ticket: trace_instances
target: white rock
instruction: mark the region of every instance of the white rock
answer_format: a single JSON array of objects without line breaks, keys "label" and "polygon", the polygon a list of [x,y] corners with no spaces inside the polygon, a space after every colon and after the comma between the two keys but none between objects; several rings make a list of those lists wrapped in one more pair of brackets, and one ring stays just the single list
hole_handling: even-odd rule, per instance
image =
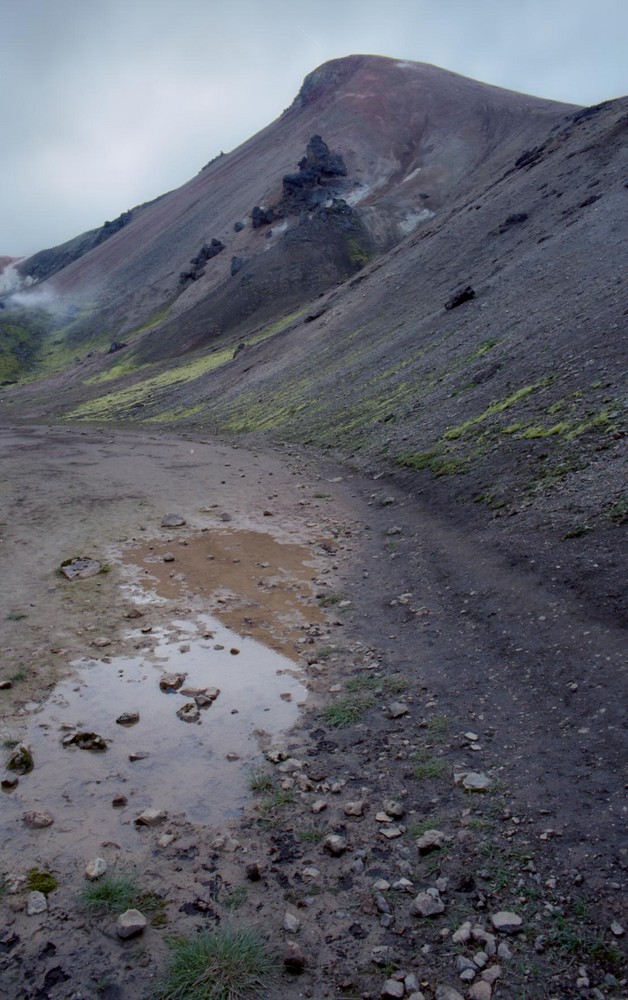
[{"label": "white rock", "polygon": [[453,935],[452,938],[453,943],[460,944],[467,943],[471,937],[471,925],[470,921],[465,921]]},{"label": "white rock", "polygon": [[392,825],[380,828],[379,832],[388,840],[395,839],[401,836],[405,833],[405,827],[399,826],[392,824]]},{"label": "white rock", "polygon": [[625,931],[623,926],[617,921],[613,921],[610,926],[611,931],[616,937],[620,937],[624,935]]},{"label": "white rock", "polygon": [[490,916],[491,922],[496,931],[508,934],[513,934],[519,932],[523,922],[521,917],[514,913],[507,911],[500,911]]},{"label": "white rock", "polygon": [[118,937],[125,939],[142,933],[147,925],[147,919],[141,912],[136,909],[129,909],[120,915],[116,922],[116,930]]},{"label": "white rock", "polygon": [[311,809],[312,813],[318,814],[327,808],[328,804],[326,800],[322,799],[318,799],[312,804]]},{"label": "white rock", "polygon": [[102,877],[107,872],[107,863],[103,858],[97,857],[87,863],[84,872],[85,875],[89,880],[94,881]]},{"label": "white rock", "polygon": [[468,772],[462,780],[462,784],[465,789],[469,791],[482,792],[486,791],[491,785],[491,781],[485,774],[476,772]]},{"label": "white rock", "polygon": [[33,829],[39,829],[47,827],[54,823],[54,819],[51,814],[45,811],[32,811],[24,814],[23,817],[23,821],[25,825]]},{"label": "white rock", "polygon": [[344,809],[345,816],[353,817],[359,817],[363,816],[366,805],[365,801],[353,801],[345,804]]},{"label": "white rock", "polygon": [[324,839],[322,843],[322,849],[334,856],[338,857],[344,853],[348,847],[348,843],[347,839],[341,836],[333,834],[328,834]]},{"label": "white rock", "polygon": [[383,811],[389,816],[396,818],[400,818],[404,815],[405,811],[403,804],[396,800],[383,800]]},{"label": "white rock", "polygon": [[481,975],[482,980],[492,985],[501,975],[501,966],[497,965],[494,965],[484,970]]},{"label": "white rock", "polygon": [[393,702],[388,707],[388,716],[392,719],[400,718],[404,716],[409,712],[409,708],[406,704],[399,702]]},{"label": "white rock", "polygon": [[434,895],[428,892],[422,892],[416,897],[411,906],[410,911],[412,915],[429,917],[442,913],[445,909],[445,905],[438,895]]},{"label": "white rock", "polygon": [[283,927],[286,932],[295,933],[299,931],[301,924],[298,917],[289,911],[287,911],[284,915]]},{"label": "white rock", "polygon": [[135,820],[135,824],[141,826],[151,826],[156,825],[166,819],[167,815],[166,811],[150,808],[143,811]]},{"label": "white rock", "polygon": [[27,916],[37,915],[46,912],[48,908],[47,898],[44,893],[37,891],[33,891],[29,893],[27,900]]}]

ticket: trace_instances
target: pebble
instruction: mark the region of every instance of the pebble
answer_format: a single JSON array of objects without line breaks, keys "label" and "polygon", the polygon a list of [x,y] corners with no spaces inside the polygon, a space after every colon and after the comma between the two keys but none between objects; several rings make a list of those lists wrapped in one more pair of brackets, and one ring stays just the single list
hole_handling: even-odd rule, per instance
[{"label": "pebble", "polygon": [[1,780],[0,785],[3,791],[11,791],[15,789],[19,784],[19,780],[17,776],[12,777],[6,777]]},{"label": "pebble", "polygon": [[329,834],[324,838],[321,848],[333,856],[338,857],[345,853],[348,847],[348,843],[347,839],[339,835],[333,834]]},{"label": "pebble", "polygon": [[492,985],[501,975],[502,970],[500,965],[493,965],[481,973],[482,980]]},{"label": "pebble", "polygon": [[13,749],[9,757],[6,765],[9,770],[22,775],[29,773],[33,770],[34,762],[32,752],[29,746],[23,743],[18,743]]},{"label": "pebble", "polygon": [[521,917],[514,913],[509,911],[500,911],[490,916],[492,925],[496,931],[507,934],[513,934],[520,931],[523,922]]},{"label": "pebble", "polygon": [[141,912],[136,909],[129,909],[120,915],[116,922],[116,933],[122,940],[142,933],[147,925],[147,919]]},{"label": "pebble", "polygon": [[165,673],[160,677],[159,684],[161,691],[177,690],[181,687],[185,680],[187,675],[182,673]]},{"label": "pebble", "polygon": [[285,911],[283,923],[283,927],[286,932],[292,933],[296,933],[300,930],[301,923],[298,917],[289,911]]},{"label": "pebble", "polygon": [[304,971],[306,964],[306,960],[300,947],[295,941],[288,941],[285,946],[283,962],[285,970],[293,974],[299,974]]},{"label": "pebble", "polygon": [[143,811],[135,820],[135,824],[139,826],[153,826],[158,824],[166,819],[167,815],[165,811],[151,808],[150,808]]},{"label": "pebble", "polygon": [[187,702],[177,710],[176,714],[179,719],[187,723],[197,723],[200,719],[200,711],[196,701],[192,702]]},{"label": "pebble", "polygon": [[625,932],[624,928],[618,921],[613,921],[610,926],[610,929],[614,936],[619,937],[623,936]]},{"label": "pebble", "polygon": [[128,800],[125,795],[120,794],[115,796],[112,800],[112,806],[115,808],[122,808],[127,804]]},{"label": "pebble", "polygon": [[462,780],[462,784],[465,789],[469,791],[482,792],[487,790],[491,785],[491,781],[485,774],[476,772],[470,772],[466,774]]},{"label": "pebble", "polygon": [[479,981],[472,985],[469,991],[469,996],[470,1000],[491,1000],[492,990],[490,984],[484,981]]},{"label": "pebble", "polygon": [[312,804],[311,809],[312,813],[318,814],[326,809],[328,805],[327,801],[324,799],[318,799]]},{"label": "pebble", "polygon": [[435,1000],[465,1000],[455,989],[445,985],[437,986],[435,994]]},{"label": "pebble", "polygon": [[175,555],[171,552],[165,552],[162,558],[164,563],[171,563],[175,561]]},{"label": "pebble", "polygon": [[14,683],[10,680],[0,680],[0,690],[8,690],[12,688]]},{"label": "pebble", "polygon": [[252,862],[247,864],[245,870],[246,877],[249,881],[254,882],[260,881],[261,877],[261,873],[260,868],[258,862]]},{"label": "pebble", "polygon": [[107,863],[102,857],[97,857],[87,863],[84,871],[85,877],[91,881],[94,881],[102,877],[107,872]]},{"label": "pebble", "polygon": [[408,714],[409,710],[408,706],[401,702],[393,702],[388,707],[388,716],[392,719],[400,718]]},{"label": "pebble", "polygon": [[388,840],[395,839],[402,836],[405,832],[405,827],[394,825],[384,827],[380,828],[379,832]]},{"label": "pebble", "polygon": [[399,802],[395,800],[384,800],[383,807],[384,812],[389,816],[396,818],[401,818],[405,812],[404,806]]},{"label": "pebble", "polygon": [[162,516],[161,525],[163,527],[178,527],[186,525],[186,521],[180,514],[173,513]]},{"label": "pebble", "polygon": [[452,936],[452,942],[456,944],[463,944],[468,942],[471,938],[471,921],[465,921]]},{"label": "pebble", "polygon": [[429,917],[443,913],[445,909],[445,905],[438,893],[434,894],[426,891],[419,894],[412,903],[410,911],[412,915]]},{"label": "pebble", "polygon": [[111,645],[111,639],[105,636],[101,636],[93,639],[91,645],[98,648],[104,648]]},{"label": "pebble", "polygon": [[43,811],[31,811],[23,814],[23,821],[28,828],[35,829],[39,829],[51,826],[54,822],[54,818],[49,812]]},{"label": "pebble", "polygon": [[140,716],[139,711],[128,711],[122,713],[116,720],[117,725],[128,726],[133,725],[139,722]]},{"label": "pebble", "polygon": [[445,835],[442,831],[434,829],[430,829],[416,840],[416,846],[421,854],[425,854],[442,847],[445,839]]},{"label": "pebble", "polygon": [[27,916],[37,915],[46,912],[48,908],[47,898],[44,893],[37,891],[31,891],[27,898]]},{"label": "pebble", "polygon": [[344,812],[346,816],[353,817],[359,817],[363,816],[366,805],[366,802],[362,801],[354,801],[352,802],[348,802],[344,807]]},{"label": "pebble", "polygon": [[389,1000],[396,1000],[405,996],[405,987],[403,983],[389,978],[384,984],[381,991],[380,996]]}]

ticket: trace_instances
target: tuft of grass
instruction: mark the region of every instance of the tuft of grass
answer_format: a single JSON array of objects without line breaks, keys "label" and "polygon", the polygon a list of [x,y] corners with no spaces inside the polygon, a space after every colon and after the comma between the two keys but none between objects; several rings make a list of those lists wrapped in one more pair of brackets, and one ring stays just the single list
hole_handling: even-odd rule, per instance
[{"label": "tuft of grass", "polygon": [[97,881],[86,885],[81,892],[81,902],[87,911],[94,914],[111,913],[121,913],[128,909],[133,908],[149,911],[160,910],[163,906],[163,901],[154,893],[142,890],[139,885],[135,874],[130,872],[121,872],[106,875]]},{"label": "tuft of grass", "polygon": [[271,996],[278,980],[278,970],[275,960],[257,931],[245,928],[236,928],[225,926],[210,932],[202,932],[192,939],[179,938],[171,942],[172,956],[168,973],[156,995],[161,1000],[249,1000]]},{"label": "tuft of grass", "polygon": [[9,676],[9,680],[13,683],[18,683],[24,681],[28,675],[24,669],[19,669]]},{"label": "tuft of grass", "polygon": [[8,884],[4,875],[0,875],[0,900],[2,900],[8,891]]},{"label": "tuft of grass", "polygon": [[430,817],[412,824],[409,828],[409,833],[412,838],[417,838],[421,836],[429,830],[441,828],[441,820],[437,817]]},{"label": "tuft of grass", "polygon": [[423,780],[436,779],[443,776],[448,768],[448,763],[444,758],[432,756],[429,751],[421,750],[414,753],[414,774],[417,780]]},{"label": "tuft of grass", "polygon": [[401,675],[383,676],[374,675],[369,673],[363,673],[355,677],[351,678],[347,681],[345,686],[348,691],[353,693],[364,691],[370,691],[378,693],[385,693],[389,694],[402,692],[408,689],[408,682],[406,678]]},{"label": "tuft of grass", "polygon": [[262,769],[256,769],[251,775],[249,782],[249,787],[252,792],[257,793],[264,793],[272,791],[274,787],[273,777],[269,772]]},{"label": "tuft of grass", "polygon": [[449,720],[446,715],[434,714],[427,719],[427,727],[430,732],[435,735],[443,735],[447,733],[450,727]]},{"label": "tuft of grass", "polygon": [[335,606],[345,599],[344,595],[341,593],[331,593],[329,594],[322,595],[317,598],[320,607],[326,607]]},{"label": "tuft of grass", "polygon": [[343,728],[356,723],[360,721],[366,711],[375,705],[375,698],[369,693],[353,694],[338,699],[333,704],[326,707],[323,713],[324,722],[335,728]]},{"label": "tuft of grass", "polygon": [[20,621],[25,619],[28,617],[26,613],[15,611],[11,611],[6,615],[6,620],[11,621]]},{"label": "tuft of grass", "polygon": [[243,884],[233,889],[223,900],[223,905],[230,910],[234,910],[243,905],[247,898],[247,889]]},{"label": "tuft of grass", "polygon": [[588,524],[581,523],[568,530],[564,536],[564,540],[567,540],[577,538],[589,533],[593,530]]},{"label": "tuft of grass", "polygon": [[324,660],[331,656],[336,650],[332,647],[321,647],[316,650],[316,655],[318,660]]},{"label": "tuft of grass", "polygon": [[309,827],[304,827],[298,830],[296,836],[300,842],[310,844],[318,843],[322,838],[324,834],[324,827],[315,824]]}]

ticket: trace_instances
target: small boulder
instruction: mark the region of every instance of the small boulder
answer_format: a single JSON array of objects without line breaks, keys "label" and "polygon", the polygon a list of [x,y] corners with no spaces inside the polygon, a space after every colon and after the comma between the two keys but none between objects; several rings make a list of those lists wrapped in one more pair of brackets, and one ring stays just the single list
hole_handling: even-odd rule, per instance
[{"label": "small boulder", "polygon": [[139,934],[143,932],[147,925],[147,919],[141,912],[136,909],[129,909],[120,915],[116,922],[116,932],[119,938],[126,939]]},{"label": "small boulder", "polygon": [[91,881],[95,881],[102,877],[107,872],[107,863],[103,858],[97,857],[87,863],[84,871],[85,877]]},{"label": "small boulder", "polygon": [[455,292],[445,304],[445,309],[449,311],[474,298],[476,294],[475,291],[471,285],[466,285]]},{"label": "small boulder", "polygon": [[348,847],[348,842],[346,838],[335,834],[328,834],[324,839],[322,843],[323,850],[335,857],[338,857],[345,853]]},{"label": "small boulder", "polygon": [[101,752],[107,750],[107,741],[97,733],[93,732],[79,732],[70,734],[63,738],[62,743],[64,747],[74,746],[80,749]]},{"label": "small boulder", "polygon": [[22,775],[29,773],[33,770],[34,764],[33,756],[29,746],[20,742],[13,748],[6,765],[9,770]]},{"label": "small boulder", "polygon": [[412,903],[410,911],[412,915],[427,917],[435,916],[444,912],[445,906],[439,894],[426,891],[419,894]]},{"label": "small boulder", "polygon": [[284,915],[283,927],[286,932],[295,933],[299,930],[301,925],[298,917],[289,911],[287,911]]},{"label": "small boulder", "polygon": [[300,974],[304,971],[306,964],[306,960],[300,947],[295,941],[291,940],[285,944],[283,963],[286,971],[295,974]]},{"label": "small boulder", "polygon": [[158,824],[166,819],[167,813],[163,810],[148,808],[141,813],[135,820],[135,824],[138,826],[153,826]]},{"label": "small boulder", "polygon": [[181,708],[177,710],[176,714],[178,718],[187,723],[197,723],[200,719],[200,711],[196,701],[185,703]]},{"label": "small boulder", "polygon": [[123,726],[130,726],[139,722],[140,718],[139,711],[128,711],[122,713],[116,720],[116,724]]},{"label": "small boulder", "polygon": [[98,561],[90,558],[82,557],[76,557],[63,561],[60,567],[61,574],[71,581],[78,579],[85,579],[99,574],[102,570],[102,564]]},{"label": "small boulder", "polygon": [[415,841],[420,854],[426,854],[442,847],[445,840],[445,835],[442,831],[434,829],[429,829]]},{"label": "small boulder", "polygon": [[522,918],[513,912],[507,911],[500,911],[491,915],[490,919],[493,926],[496,931],[507,934],[513,934],[517,933],[521,930],[523,922]]},{"label": "small boulder", "polygon": [[46,898],[45,894],[39,891],[31,891],[27,898],[27,915],[30,916],[40,914],[46,912],[48,908],[47,898]]},{"label": "small boulder", "polygon": [[403,982],[393,979],[389,979],[385,981],[380,994],[380,997],[386,1000],[399,1000],[405,996],[405,987]]},{"label": "small boulder", "polygon": [[161,525],[163,527],[180,527],[186,525],[186,520],[180,514],[173,513],[162,516]]},{"label": "small boulder", "polygon": [[165,673],[160,678],[159,685],[161,690],[165,692],[175,691],[179,689],[185,681],[187,675],[183,673]]},{"label": "small boulder", "polygon": [[50,826],[54,823],[54,818],[48,811],[31,811],[23,814],[23,821],[28,828],[35,829],[41,829]]}]

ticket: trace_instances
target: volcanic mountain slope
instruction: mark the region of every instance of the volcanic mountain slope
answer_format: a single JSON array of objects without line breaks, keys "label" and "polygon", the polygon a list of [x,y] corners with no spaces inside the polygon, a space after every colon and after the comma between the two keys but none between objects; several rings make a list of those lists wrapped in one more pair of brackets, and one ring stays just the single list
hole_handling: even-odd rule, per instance
[{"label": "volcanic mountain slope", "polygon": [[185,186],[65,245],[19,263],[20,273],[62,300],[81,307],[71,329],[72,343],[100,337],[100,342],[125,340],[148,322],[157,318],[150,339],[137,348],[141,358],[181,353],[256,320],[276,318],[336,283],[454,201],[471,185],[490,179],[527,147],[538,144],[569,107],[487,86],[434,67],[371,56],[353,56],[325,64],[307,77],[298,96],[280,118],[233,152],[218,157]]}]

